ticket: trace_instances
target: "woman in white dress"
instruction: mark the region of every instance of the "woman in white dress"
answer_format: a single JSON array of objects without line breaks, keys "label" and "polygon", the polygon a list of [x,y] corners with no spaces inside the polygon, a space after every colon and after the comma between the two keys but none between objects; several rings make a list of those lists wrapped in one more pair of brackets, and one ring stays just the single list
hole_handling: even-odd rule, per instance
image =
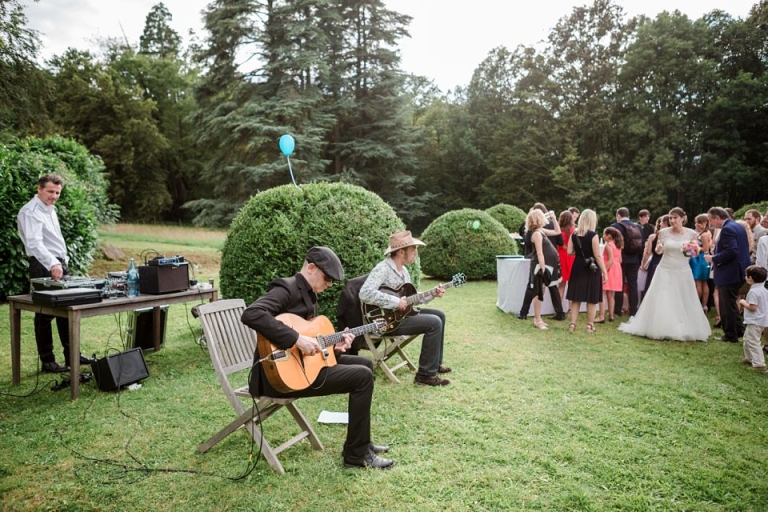
[{"label": "woman in white dress", "polygon": [[685,212],[677,206],[669,212],[670,227],[659,230],[656,252],[663,255],[656,269],[654,277],[635,316],[619,326],[620,330],[627,333],[654,339],[668,339],[684,341],[697,340],[706,341],[712,333],[709,322],[701,307],[692,273],[690,269],[688,259],[682,252],[683,245],[696,242],[696,231],[685,227]]}]

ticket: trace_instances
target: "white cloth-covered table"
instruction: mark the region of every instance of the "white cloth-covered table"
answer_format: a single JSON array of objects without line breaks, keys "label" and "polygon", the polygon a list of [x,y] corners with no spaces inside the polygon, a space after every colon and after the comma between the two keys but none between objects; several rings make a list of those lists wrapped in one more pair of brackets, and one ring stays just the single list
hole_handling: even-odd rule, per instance
[{"label": "white cloth-covered table", "polygon": [[[506,313],[518,314],[522,305],[529,276],[530,260],[516,255],[497,255],[497,307]],[[542,316],[554,314],[554,310],[549,292],[545,291],[541,311]],[[563,309],[567,312],[569,307],[568,302],[563,297]],[[580,311],[586,311],[586,304],[582,303]],[[528,315],[533,316],[533,305]]]}]

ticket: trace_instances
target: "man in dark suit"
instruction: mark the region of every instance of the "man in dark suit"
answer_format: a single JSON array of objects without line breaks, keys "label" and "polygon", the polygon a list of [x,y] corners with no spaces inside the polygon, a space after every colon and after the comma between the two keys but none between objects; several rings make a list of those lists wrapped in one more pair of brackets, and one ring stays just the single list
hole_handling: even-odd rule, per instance
[{"label": "man in dark suit", "polygon": [[[630,253],[627,249],[627,242],[628,230],[627,225],[632,224],[636,226],[630,219],[629,209],[625,207],[620,207],[616,213],[616,222],[611,225],[621,233],[625,241],[622,256],[621,267],[624,280],[627,284],[627,291],[629,298],[629,313],[631,317],[636,314],[638,306],[638,273],[640,264],[642,257],[642,251],[638,253]],[[614,315],[621,316],[624,304],[623,293],[617,293],[615,297],[614,311]],[[642,233],[642,228],[638,226],[638,228]]]},{"label": "man in dark suit", "polygon": [[732,220],[725,209],[718,207],[709,208],[708,217],[710,225],[721,230],[713,255],[705,255],[706,261],[714,266],[714,283],[718,290],[719,304],[721,323],[724,333],[720,341],[738,342],[745,329],[737,307],[738,292],[745,281],[746,269],[750,264],[749,245],[748,236],[746,230],[736,222]]},{"label": "man in dark suit", "polygon": [[[346,333],[341,341],[334,346],[338,363],[334,366],[323,368],[314,383],[304,390],[285,393],[275,390],[262,371],[258,349],[255,354],[249,386],[251,394],[275,397],[300,397],[321,396],[349,393],[348,411],[349,421],[343,453],[344,467],[385,469],[394,465],[392,460],[380,457],[379,453],[388,452],[388,446],[371,444],[371,430],[370,413],[374,382],[372,361],[366,357],[343,354],[350,346],[354,336]],[[296,345],[305,356],[320,353],[321,348],[316,338],[302,334],[276,319],[277,314],[291,313],[308,320],[317,316],[317,294],[332,286],[334,280],[339,281],[345,278],[340,260],[332,250],[326,247],[313,247],[307,253],[301,271],[290,278],[280,278],[270,282],[266,294],[259,298],[244,311],[240,321],[265,337],[282,350],[288,350]]]}]

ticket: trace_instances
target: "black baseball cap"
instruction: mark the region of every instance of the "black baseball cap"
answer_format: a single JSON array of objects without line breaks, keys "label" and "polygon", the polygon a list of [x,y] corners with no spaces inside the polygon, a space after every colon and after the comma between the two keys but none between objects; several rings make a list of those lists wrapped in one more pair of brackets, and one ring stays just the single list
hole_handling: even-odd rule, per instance
[{"label": "black baseball cap", "polygon": [[305,259],[309,263],[313,263],[328,277],[336,281],[342,281],[344,278],[344,271],[340,260],[336,254],[329,248],[324,246],[311,247],[307,253]]}]

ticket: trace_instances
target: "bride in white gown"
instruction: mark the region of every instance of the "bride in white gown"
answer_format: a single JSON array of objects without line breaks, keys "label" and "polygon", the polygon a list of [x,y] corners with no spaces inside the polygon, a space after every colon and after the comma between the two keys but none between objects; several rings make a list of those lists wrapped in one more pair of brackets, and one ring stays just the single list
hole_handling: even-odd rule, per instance
[{"label": "bride in white gown", "polygon": [[659,230],[656,252],[664,252],[650,286],[635,316],[619,326],[620,331],[654,339],[668,339],[684,341],[695,340],[706,341],[712,333],[709,322],[701,307],[691,269],[687,257],[680,251],[685,244],[696,241],[696,232],[683,226],[686,212],[676,207],[669,212],[670,227]]}]

